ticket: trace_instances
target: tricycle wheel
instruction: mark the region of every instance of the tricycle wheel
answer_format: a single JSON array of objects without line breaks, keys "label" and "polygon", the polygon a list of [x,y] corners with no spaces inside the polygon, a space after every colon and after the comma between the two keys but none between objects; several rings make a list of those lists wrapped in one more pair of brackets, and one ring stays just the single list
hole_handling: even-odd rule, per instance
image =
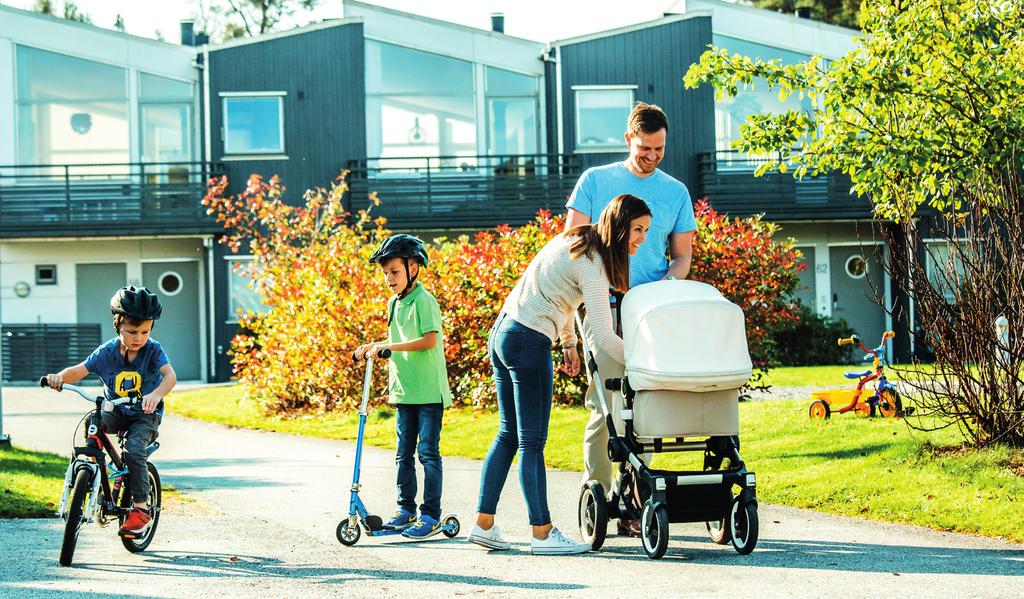
[{"label": "tricycle wheel", "polygon": [[895,390],[886,390],[879,393],[879,397],[878,408],[881,415],[885,417],[901,417],[903,414],[903,408],[901,400],[898,394]]},{"label": "tricycle wheel", "polygon": [[442,527],[443,534],[448,538],[453,538],[457,536],[460,531],[460,523],[457,517],[453,516],[450,516],[444,520]]},{"label": "tricycle wheel", "polygon": [[645,551],[650,559],[660,559],[666,553],[669,534],[669,526],[666,506],[660,504],[654,505],[649,499],[644,505],[641,520],[641,536]]},{"label": "tricycle wheel", "polygon": [[809,408],[809,417],[813,419],[828,420],[831,414],[831,410],[829,404],[823,400],[818,399],[812,402]]},{"label": "tricycle wheel", "polygon": [[578,520],[581,536],[584,543],[589,543],[593,550],[598,550],[602,546],[607,534],[608,517],[607,504],[603,487],[599,482],[591,480],[586,483],[581,491],[578,508]]},{"label": "tricycle wheel", "polygon": [[346,546],[351,546],[357,543],[361,535],[361,530],[358,525],[352,526],[349,519],[347,518],[339,523],[336,529],[336,536],[339,542]]},{"label": "tricycle wheel", "polygon": [[734,499],[729,518],[729,526],[734,548],[740,555],[746,555],[752,552],[756,545],[758,537],[758,528],[757,505],[756,501],[748,501],[743,493]]}]

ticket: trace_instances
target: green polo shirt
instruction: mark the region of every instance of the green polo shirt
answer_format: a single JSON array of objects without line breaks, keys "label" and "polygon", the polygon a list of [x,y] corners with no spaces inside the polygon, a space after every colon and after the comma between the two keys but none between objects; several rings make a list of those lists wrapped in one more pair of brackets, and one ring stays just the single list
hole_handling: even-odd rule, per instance
[{"label": "green polo shirt", "polygon": [[448,381],[444,351],[444,341],[438,302],[419,282],[404,299],[393,295],[388,303],[389,325],[389,343],[407,342],[421,337],[430,332],[437,332],[437,343],[432,349],[421,351],[395,351],[390,359],[389,376],[389,403],[426,404],[442,402],[445,408],[452,404],[452,396]]}]

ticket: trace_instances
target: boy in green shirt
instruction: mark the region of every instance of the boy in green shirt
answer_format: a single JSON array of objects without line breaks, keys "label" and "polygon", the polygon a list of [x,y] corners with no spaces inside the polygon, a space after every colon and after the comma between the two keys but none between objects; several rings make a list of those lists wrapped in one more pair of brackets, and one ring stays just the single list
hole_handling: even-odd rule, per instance
[{"label": "boy in green shirt", "polygon": [[[366,354],[376,358],[384,347],[392,351],[389,370],[389,402],[396,405],[398,511],[385,524],[385,528],[403,530],[403,537],[425,538],[440,532],[442,467],[439,445],[443,409],[452,405],[444,355],[440,308],[436,300],[416,279],[420,268],[427,266],[428,260],[422,240],[400,233],[386,239],[370,258],[370,263],[378,263],[393,294],[388,303],[388,342],[361,345],[355,353],[359,360]],[[418,454],[424,473],[424,494],[418,520],[416,516],[417,485],[414,454]]]}]

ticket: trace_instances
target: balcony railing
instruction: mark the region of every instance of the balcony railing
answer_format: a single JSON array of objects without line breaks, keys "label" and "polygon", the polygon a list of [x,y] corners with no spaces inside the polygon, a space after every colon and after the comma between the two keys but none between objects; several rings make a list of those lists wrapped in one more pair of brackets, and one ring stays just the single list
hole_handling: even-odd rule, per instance
[{"label": "balcony railing", "polygon": [[770,172],[756,178],[753,173],[765,160],[752,158],[734,151],[705,152],[698,156],[698,197],[707,197],[716,210],[738,216],[762,213],[770,220],[862,218],[870,217],[871,209],[868,200],[851,194],[851,182],[848,176],[840,173],[805,177],[799,181],[789,173]]},{"label": "balcony railing", "polygon": [[389,227],[397,229],[436,229],[490,227],[501,224],[522,224],[531,220],[540,209],[561,210],[579,175],[579,167],[574,157],[565,155],[502,155],[498,156],[466,156],[387,158],[355,161],[350,163],[350,193],[347,200],[348,207],[358,210],[364,206],[370,192],[377,192],[382,205],[374,208],[374,214],[387,217]]},{"label": "balcony railing", "polygon": [[106,229],[112,234],[127,235],[137,231],[196,231],[215,228],[214,220],[209,218],[200,202],[208,179],[224,173],[222,165],[200,162],[146,163],[0,166],[0,236],[40,236]]}]

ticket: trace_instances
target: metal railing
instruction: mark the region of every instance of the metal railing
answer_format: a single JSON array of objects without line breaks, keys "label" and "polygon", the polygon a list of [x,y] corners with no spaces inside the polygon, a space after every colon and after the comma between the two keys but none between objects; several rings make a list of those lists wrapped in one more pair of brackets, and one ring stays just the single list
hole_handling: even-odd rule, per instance
[{"label": "metal railing", "polygon": [[708,198],[717,210],[737,215],[763,213],[770,219],[780,219],[822,217],[868,217],[871,213],[868,200],[850,194],[851,184],[849,177],[841,173],[810,175],[798,180],[790,173],[769,172],[759,177],[754,176],[755,170],[769,159],[749,155],[730,150],[702,153],[698,155],[698,184],[699,196]]},{"label": "metal railing", "polygon": [[186,226],[200,225],[211,221],[200,202],[208,179],[224,172],[221,164],[202,162],[178,162],[174,163],[124,163],[110,164],[16,165],[0,166],[0,232],[8,233],[34,226],[41,226],[56,230],[71,229],[86,224],[123,224],[144,222]]},{"label": "metal railing", "polygon": [[513,225],[529,222],[540,209],[561,210],[579,175],[579,165],[573,155],[530,155],[462,156],[375,158],[350,162],[348,208],[362,209],[370,192],[376,192],[382,204],[374,209],[374,214],[387,217],[391,228],[454,228],[487,227],[508,223]]}]

